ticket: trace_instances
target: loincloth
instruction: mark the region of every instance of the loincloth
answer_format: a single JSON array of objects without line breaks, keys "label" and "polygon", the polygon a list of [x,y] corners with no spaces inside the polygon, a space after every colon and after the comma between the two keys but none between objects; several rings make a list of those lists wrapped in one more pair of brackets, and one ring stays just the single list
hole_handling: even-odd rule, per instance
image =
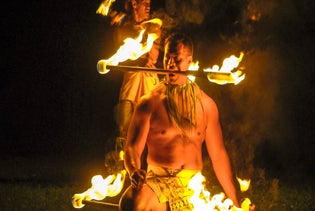
[{"label": "loincloth", "polygon": [[200,171],[195,170],[179,169],[170,169],[161,167],[157,167],[149,165],[148,168],[146,180],[146,184],[151,188],[158,198],[161,203],[169,202],[169,204],[171,211],[184,211],[193,210],[193,205],[188,202],[188,199],[194,194],[193,190],[188,188],[189,180]]}]

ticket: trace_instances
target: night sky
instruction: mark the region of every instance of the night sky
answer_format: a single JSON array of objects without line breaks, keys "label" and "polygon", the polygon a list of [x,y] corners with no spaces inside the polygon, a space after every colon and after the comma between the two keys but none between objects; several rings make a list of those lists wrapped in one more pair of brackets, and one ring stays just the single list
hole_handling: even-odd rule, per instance
[{"label": "night sky", "polygon": [[[103,75],[98,74],[96,68],[97,61],[108,57],[112,52],[112,30],[109,26],[109,20],[95,13],[101,1],[54,1],[24,2],[10,1],[3,7],[1,18],[1,63],[0,106],[1,112],[0,145],[2,157],[31,156],[35,157],[50,156],[55,157],[56,153],[63,157],[71,157],[72,153],[82,154],[94,150],[96,157],[102,156],[114,140],[115,130],[113,111],[117,101],[122,74],[118,73]],[[215,99],[227,93],[237,102],[238,98],[245,99],[249,98],[250,92],[240,94],[228,92],[233,89],[240,92],[247,87],[253,88],[252,93],[264,93],[262,96],[272,98],[275,106],[270,110],[281,111],[281,115],[274,119],[272,132],[277,139],[283,140],[272,146],[268,141],[260,148],[260,165],[266,165],[270,160],[261,153],[280,154],[279,163],[293,159],[295,164],[305,163],[302,169],[307,171],[303,173],[308,174],[314,161],[314,52],[311,48],[314,40],[314,17],[310,15],[309,4],[300,3],[296,15],[299,19],[292,23],[289,17],[280,23],[280,27],[270,24],[270,30],[277,29],[277,35],[280,42],[266,53],[264,46],[248,57],[247,69],[269,68],[275,64],[282,68],[279,72],[260,71],[254,77],[254,72],[248,72],[244,85],[239,88],[200,84],[210,93],[214,93]],[[207,55],[214,51],[199,44],[195,55],[202,57],[205,50]],[[255,89],[251,76],[263,84]],[[216,55],[206,65],[219,61],[220,56]],[[278,92],[274,99],[263,92]],[[221,105],[230,104],[223,99],[217,103]],[[248,117],[263,124],[258,117]],[[202,39],[208,34],[199,34]],[[251,105],[253,110],[259,105]],[[217,43],[212,49],[219,48]],[[276,91],[269,87],[276,87]],[[220,52],[226,55],[227,51]],[[162,6],[157,4],[153,7]]]}]

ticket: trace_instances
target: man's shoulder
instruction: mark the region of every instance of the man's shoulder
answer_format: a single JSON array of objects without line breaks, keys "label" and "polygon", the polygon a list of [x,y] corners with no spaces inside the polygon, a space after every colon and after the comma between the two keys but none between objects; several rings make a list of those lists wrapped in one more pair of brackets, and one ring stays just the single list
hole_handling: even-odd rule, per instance
[{"label": "man's shoulder", "polygon": [[144,103],[148,104],[149,103],[153,104],[158,102],[164,95],[165,97],[165,85],[162,83],[158,85],[152,90],[147,94],[141,97],[140,103],[144,104]]},{"label": "man's shoulder", "polygon": [[139,112],[149,114],[147,113],[151,113],[156,109],[157,105],[160,105],[161,99],[159,94],[155,92],[150,92],[150,93],[145,95],[141,97],[140,101],[137,103],[136,110]]},{"label": "man's shoulder", "polygon": [[198,98],[200,98],[201,102],[202,102],[203,106],[207,107],[208,106],[213,107],[217,107],[216,104],[216,103],[213,98],[208,95],[205,91],[198,87],[198,90],[195,90],[197,91],[195,92],[200,94],[197,94]]},{"label": "man's shoulder", "polygon": [[212,98],[201,88],[200,87],[197,83],[193,83],[194,90],[197,96],[198,97],[204,100],[210,100],[208,99],[212,100]]}]

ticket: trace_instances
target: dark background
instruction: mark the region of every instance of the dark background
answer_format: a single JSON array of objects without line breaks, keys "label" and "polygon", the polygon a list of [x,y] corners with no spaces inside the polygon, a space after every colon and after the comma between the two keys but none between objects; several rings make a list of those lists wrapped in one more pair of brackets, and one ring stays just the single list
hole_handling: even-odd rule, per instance
[{"label": "dark background", "polygon": [[[108,19],[95,13],[101,1],[49,1],[7,2],[1,13],[1,79],[0,90],[1,114],[0,143],[1,157],[8,159],[18,157],[43,158],[69,160],[79,157],[83,159],[97,159],[103,162],[104,154],[113,148],[115,134],[114,107],[117,102],[121,78],[121,73],[98,74],[96,70],[97,61],[108,57],[112,52],[112,32]],[[224,87],[203,82],[199,83],[208,93],[212,93],[223,111],[231,110],[238,104],[239,112],[250,112],[251,116],[237,114],[228,117],[243,122],[255,122],[259,125],[267,125],[270,132],[267,136],[257,132],[258,139],[262,139],[256,150],[256,165],[268,170],[271,176],[284,177],[295,171],[299,178],[312,178],[314,163],[314,60],[314,18],[311,12],[310,1],[293,4],[294,9],[282,7],[284,18],[275,23],[272,18],[264,22],[261,26],[273,33],[272,46],[267,51],[264,45],[264,40],[258,40],[262,46],[256,47],[255,53],[250,54],[247,63],[247,78],[238,89],[229,85]],[[195,26],[198,31],[191,31],[195,40],[202,40],[209,45],[197,44],[196,57],[209,66],[221,61],[223,55],[229,55],[228,46],[221,41],[211,45],[213,36],[222,26],[222,31],[226,32],[225,24],[231,23],[235,15],[232,8],[226,7],[226,18],[222,24],[217,20],[211,23],[205,23],[202,30]],[[242,106],[240,101],[249,98],[251,93],[260,96],[260,101]],[[215,55],[210,54],[226,45],[227,50]],[[268,123],[263,117],[267,109],[270,114]],[[274,104],[262,104],[264,96]],[[163,6],[162,4],[153,3],[153,10]],[[236,104],[231,106],[230,97]],[[265,107],[263,111],[258,109],[254,111],[258,107]],[[295,13],[285,13],[286,9]],[[226,100],[223,95],[231,95]],[[277,93],[272,96],[265,93]],[[256,82],[261,85],[255,87]],[[242,94],[236,94],[245,90]],[[286,4],[282,1],[282,6]]]}]

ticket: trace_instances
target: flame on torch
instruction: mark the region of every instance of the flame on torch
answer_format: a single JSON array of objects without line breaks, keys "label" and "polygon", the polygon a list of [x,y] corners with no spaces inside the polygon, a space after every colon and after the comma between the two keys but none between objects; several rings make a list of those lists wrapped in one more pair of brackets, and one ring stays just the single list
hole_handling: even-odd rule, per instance
[{"label": "flame on torch", "polygon": [[[144,29],[142,30],[141,30],[139,35],[136,39],[130,38],[125,38],[124,43],[117,51],[113,56],[105,60],[99,60],[97,64],[97,69],[100,74],[105,74],[109,72],[109,69],[106,68],[107,65],[117,65],[121,62],[123,62],[130,59],[131,60],[135,60],[142,56],[143,54],[148,53],[151,49],[155,40],[159,37],[158,34],[154,33],[148,33],[147,39],[146,42],[142,43],[141,42],[143,38],[143,35],[146,30]],[[160,26],[162,25],[162,21],[160,19],[156,18],[144,22],[141,24],[152,23],[156,24]]]},{"label": "flame on torch", "polygon": [[[199,67],[199,63],[197,60],[196,62],[192,62],[189,67],[189,70],[194,71],[198,71]],[[195,79],[196,77],[192,75],[188,75],[188,77],[191,81],[195,81]]]},{"label": "flame on torch", "polygon": [[[193,190],[193,194],[188,200],[193,206],[193,211],[218,211],[216,210],[225,211],[249,211],[250,207],[251,201],[247,198],[243,201],[240,208],[233,206],[233,203],[231,199],[225,197],[225,194],[221,192],[221,193],[213,195],[212,198],[210,192],[206,191],[204,185],[205,181],[205,177],[200,173],[198,173],[193,177],[192,177],[189,183],[188,188],[192,190]],[[249,182],[248,185],[249,187]]]},{"label": "flame on torch", "polygon": [[207,77],[210,82],[216,83],[221,85],[229,83],[237,84],[241,82],[245,78],[245,74],[243,74],[241,70],[237,70],[233,73],[232,71],[237,68],[242,59],[245,53],[241,52],[239,57],[237,57],[233,55],[228,58],[224,60],[221,68],[220,69],[218,65],[214,65],[212,68],[203,69],[205,70],[203,71],[207,73]]},{"label": "flame on torch", "polygon": [[114,0],[104,0],[100,5],[96,12],[98,14],[100,14],[104,16],[107,16],[109,12],[111,5],[116,1]]},{"label": "flame on torch", "polygon": [[103,200],[106,196],[113,197],[117,195],[121,192],[125,180],[126,170],[122,170],[116,175],[110,175],[104,179],[101,175],[97,175],[93,176],[91,180],[92,186],[86,191],[82,193],[76,194],[74,195],[72,199],[72,203],[74,208],[81,208],[85,206],[84,201],[99,200]]},{"label": "flame on torch", "polygon": [[[162,19],[155,18],[143,22],[139,25],[145,29],[140,31],[138,37],[134,39],[132,38],[126,38],[123,45],[118,49],[114,55],[107,59],[103,59],[98,61],[97,65],[97,69],[100,74],[106,74],[111,70],[108,67],[118,66],[119,63],[128,60],[136,60],[144,54],[149,52],[152,48],[154,41],[160,36],[156,33],[148,33],[146,42],[142,43],[143,35],[146,30],[145,25],[149,23],[157,24],[160,28],[162,24]],[[245,53],[241,52],[239,58],[233,55],[228,58],[224,60],[221,68],[217,65],[215,65],[211,68],[204,69],[204,71],[207,75],[208,81],[221,85],[231,83],[236,85],[241,82],[245,78],[245,74],[239,69],[235,71],[242,59]],[[199,68],[199,61],[191,64],[189,68],[188,67],[189,71],[197,71]],[[154,72],[154,69],[144,68],[139,67],[136,71],[147,71]],[[190,80],[194,81],[196,76],[188,75]],[[157,70],[156,71],[164,72],[167,70]]]},{"label": "flame on torch", "polygon": [[250,185],[251,180],[249,179],[242,179],[238,177],[237,178],[237,179],[240,185],[240,189],[242,193],[243,192],[247,191]]}]

